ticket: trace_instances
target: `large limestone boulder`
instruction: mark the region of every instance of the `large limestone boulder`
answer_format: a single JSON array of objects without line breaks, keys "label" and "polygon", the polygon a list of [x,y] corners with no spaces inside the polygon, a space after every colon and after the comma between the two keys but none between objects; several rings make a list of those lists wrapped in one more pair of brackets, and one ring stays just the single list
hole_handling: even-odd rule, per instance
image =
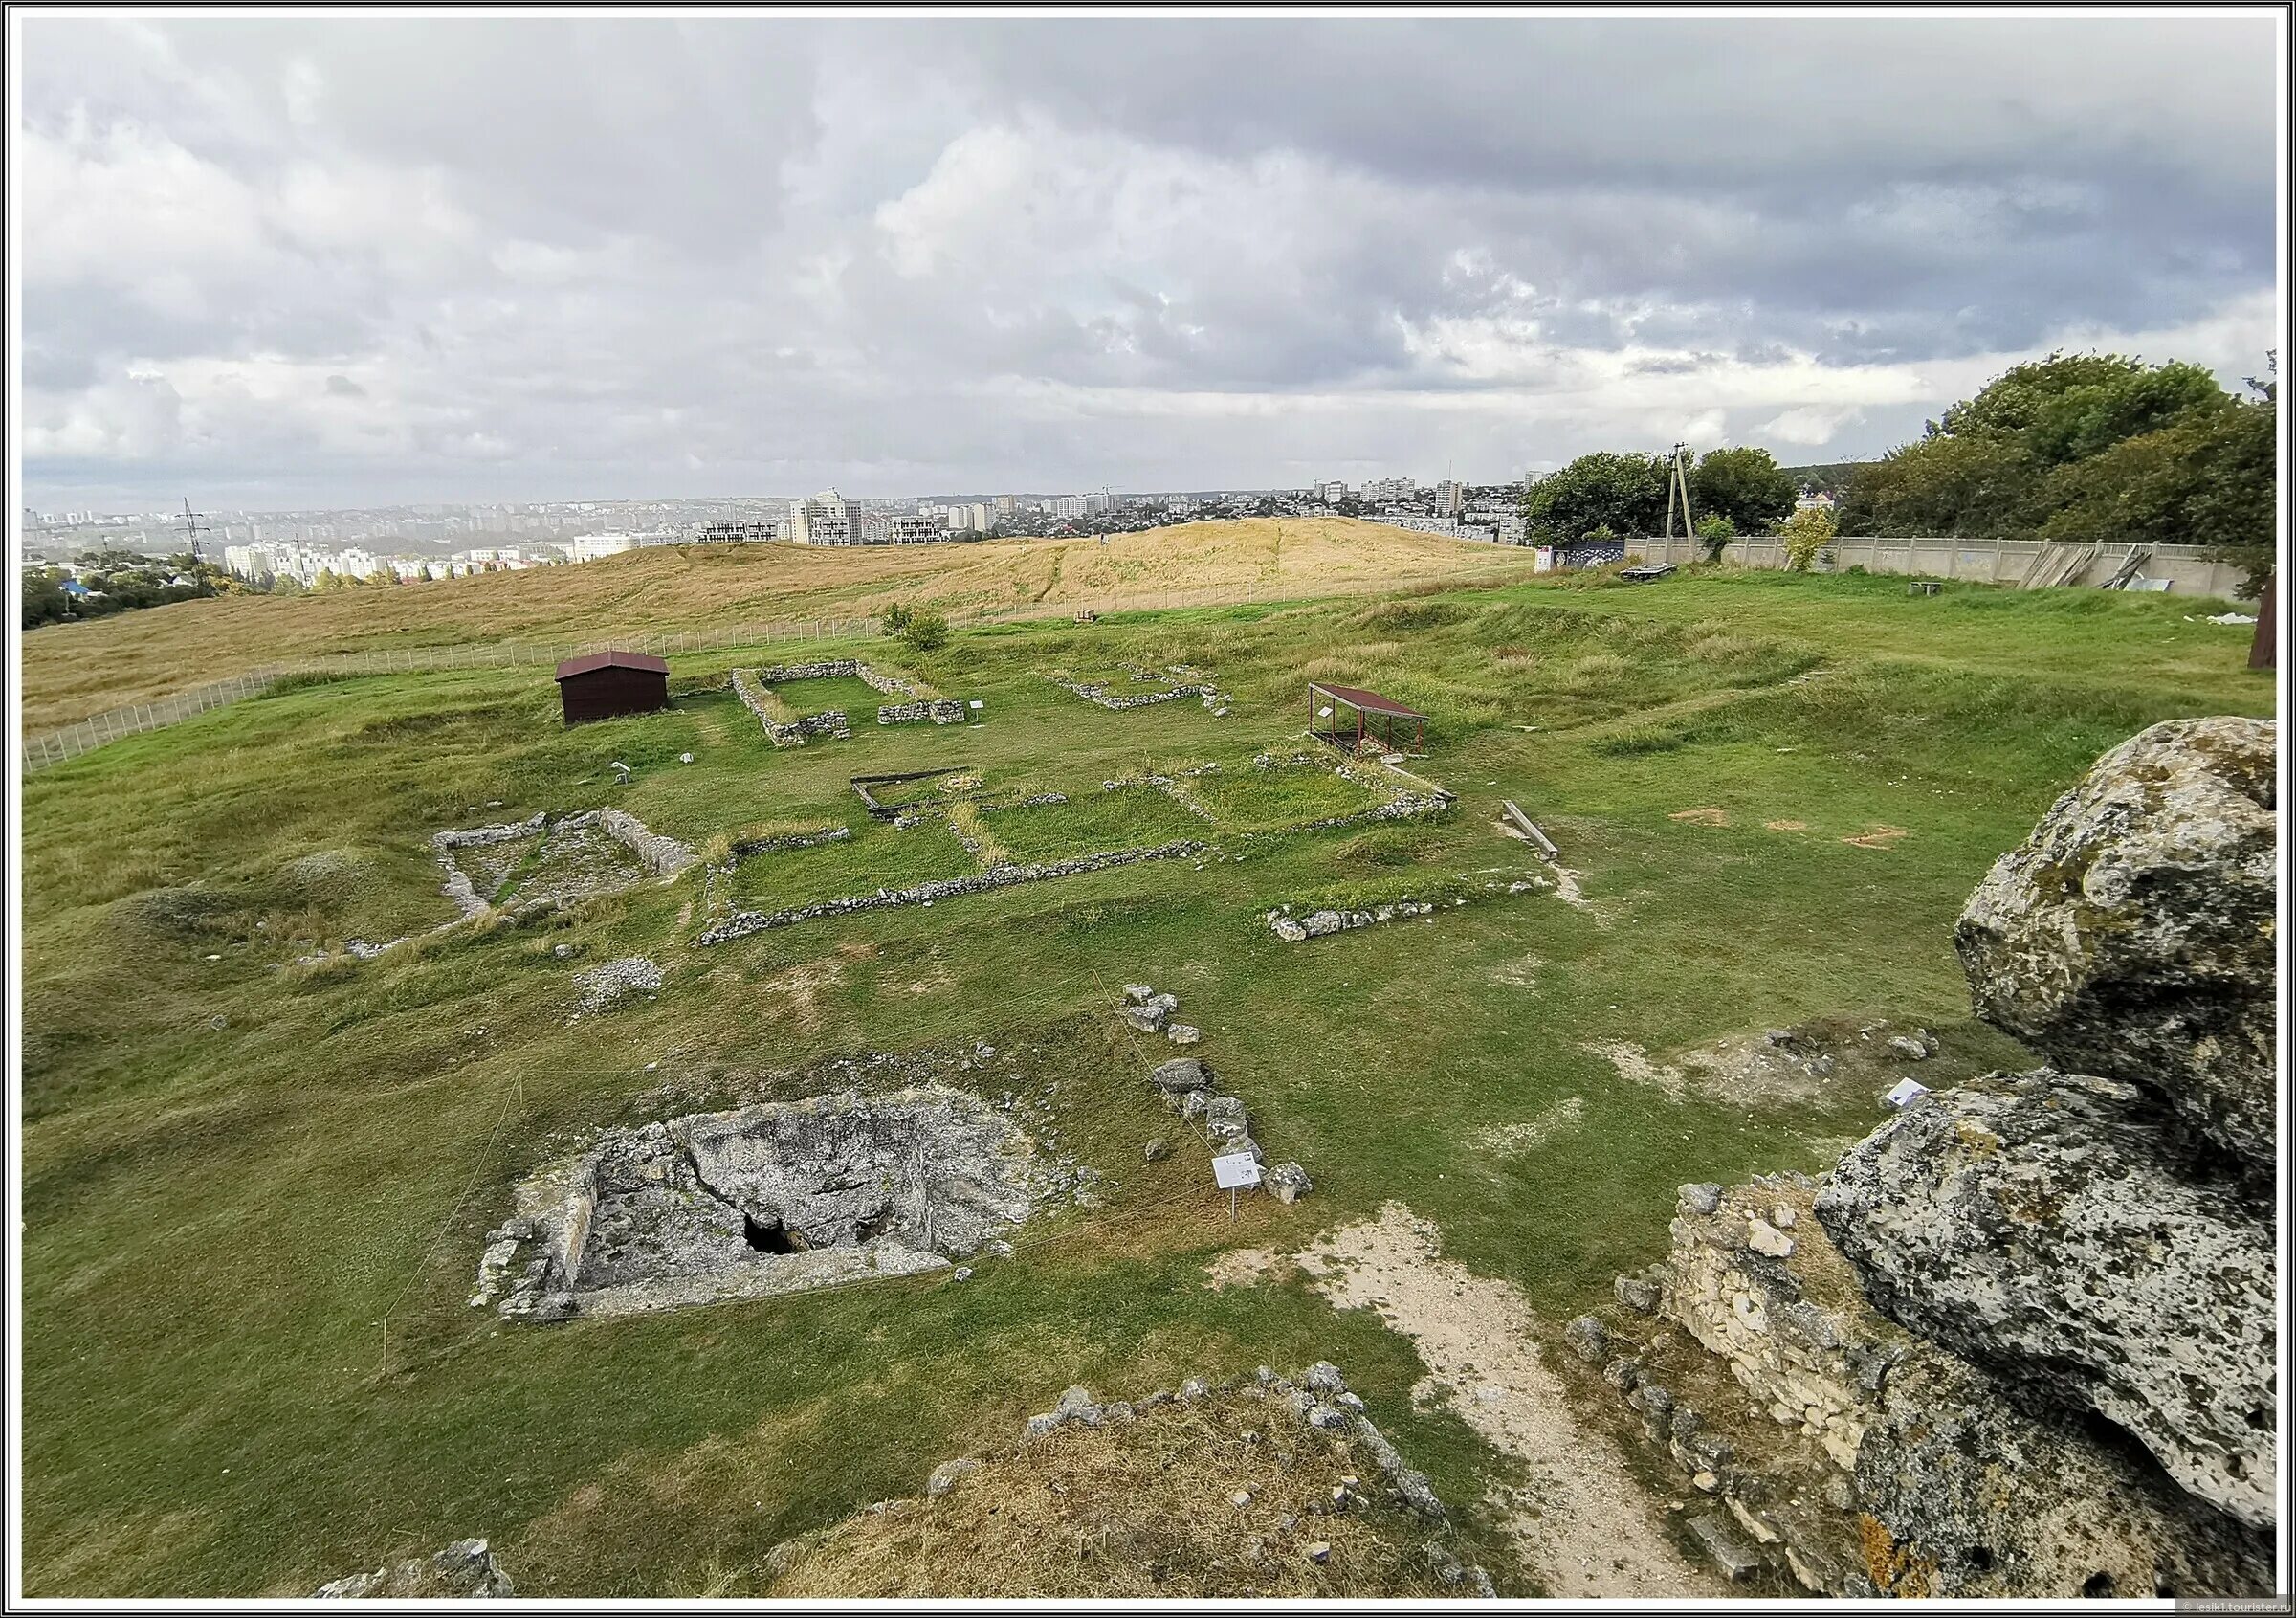
[{"label": "large limestone boulder", "polygon": [[2272,1522],[2276,1439],[2274,1257],[2271,1226],[2221,1186],[2185,1179],[2164,1152],[2159,1103],[2134,1086],[2044,1069],[1927,1097],[1848,1152],[1816,1203],[1816,1213],[1879,1308],[1905,1327],[2021,1385],[2043,1402],[2100,1414],[2136,1438],[2185,1490],[2253,1526]]},{"label": "large limestone boulder", "polygon": [[2000,858],[1969,901],[1955,934],[1977,1014],[2068,1071],[2118,1078],[2164,1096],[2182,1119],[2266,1175],[2275,1159],[2275,723],[2221,716],[2158,723],[2108,752],[2046,814],[2024,845]]},{"label": "large limestone boulder", "polygon": [[2135,1598],[2262,1592],[2273,1587],[2271,1535],[2243,1527],[2176,1489],[2140,1448],[2106,1429],[2040,1419],[2016,1392],[1951,1355],[1924,1348],[1892,1369],[1858,1453],[1854,1473],[1858,1507],[1889,1535],[1887,1546],[1868,1529],[1861,1535],[1866,1568],[1887,1593],[1900,1596]]}]

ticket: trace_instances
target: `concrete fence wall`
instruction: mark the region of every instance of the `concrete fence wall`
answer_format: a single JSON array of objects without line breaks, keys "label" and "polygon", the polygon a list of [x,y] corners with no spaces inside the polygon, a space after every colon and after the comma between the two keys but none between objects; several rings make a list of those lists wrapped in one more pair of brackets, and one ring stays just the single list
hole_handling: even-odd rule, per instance
[{"label": "concrete fence wall", "polygon": [[[1843,571],[1860,565],[1868,571],[2010,585],[2022,584],[2048,551],[2066,562],[2083,548],[2032,540],[1976,540],[1946,537],[1906,538],[1844,537],[1829,543],[1813,571]],[[2187,545],[2138,547],[2147,553],[2138,569],[2139,577],[2170,580],[2171,594],[2231,599],[2241,579],[2241,569],[2208,558],[2205,547]],[[1770,537],[1732,540],[1724,561],[1746,566],[1779,568],[1785,565],[1784,543]],[[1628,541],[1627,550],[1646,561],[1684,564],[1704,559],[1703,541],[1645,539]],[[2130,551],[2126,543],[2097,545],[2095,558],[2061,583],[2073,586],[2101,584],[2116,571]]]}]

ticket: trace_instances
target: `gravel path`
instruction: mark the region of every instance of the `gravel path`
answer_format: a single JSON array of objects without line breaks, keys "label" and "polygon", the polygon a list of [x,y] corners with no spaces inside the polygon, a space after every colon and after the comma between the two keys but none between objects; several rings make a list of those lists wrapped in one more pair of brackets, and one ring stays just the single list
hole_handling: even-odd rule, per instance
[{"label": "gravel path", "polygon": [[1667,1536],[1646,1491],[1629,1474],[1610,1439],[1582,1426],[1571,1410],[1559,1379],[1541,1358],[1539,1326],[1520,1296],[1507,1282],[1485,1279],[1439,1254],[1436,1228],[1391,1201],[1377,1218],[1336,1230],[1298,1255],[1299,1267],[1336,1307],[1373,1307],[1392,1328],[1411,1338],[1434,1384],[1449,1385],[1460,1415],[1492,1445],[1526,1464],[1530,1485],[1493,1497],[1517,1546],[1555,1598],[1709,1597],[1726,1593],[1721,1581],[1688,1563]]}]

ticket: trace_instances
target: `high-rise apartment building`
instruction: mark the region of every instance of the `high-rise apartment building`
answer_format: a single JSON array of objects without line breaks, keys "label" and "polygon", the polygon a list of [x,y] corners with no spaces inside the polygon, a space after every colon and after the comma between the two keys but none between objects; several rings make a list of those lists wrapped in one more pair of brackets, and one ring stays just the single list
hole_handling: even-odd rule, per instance
[{"label": "high-rise apartment building", "polygon": [[864,543],[855,507],[832,488],[798,503],[793,509],[790,520],[790,537],[794,543],[812,545],[852,544]]}]

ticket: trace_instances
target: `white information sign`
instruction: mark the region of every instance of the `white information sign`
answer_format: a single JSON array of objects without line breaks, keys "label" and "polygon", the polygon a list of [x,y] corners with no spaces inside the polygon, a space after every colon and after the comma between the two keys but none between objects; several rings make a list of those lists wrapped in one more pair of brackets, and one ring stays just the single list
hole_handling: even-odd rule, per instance
[{"label": "white information sign", "polygon": [[979,711],[984,709],[984,701],[982,699],[970,699],[968,705],[971,710]]},{"label": "white information sign", "polygon": [[1884,1099],[1890,1104],[1902,1109],[1920,1097],[1929,1093],[1928,1088],[1908,1077],[1902,1080],[1886,1093]]},{"label": "white information sign", "polygon": [[1231,1189],[1258,1186],[1262,1175],[1261,1165],[1249,1152],[1238,1152],[1212,1158],[1212,1166],[1218,1187]]}]

